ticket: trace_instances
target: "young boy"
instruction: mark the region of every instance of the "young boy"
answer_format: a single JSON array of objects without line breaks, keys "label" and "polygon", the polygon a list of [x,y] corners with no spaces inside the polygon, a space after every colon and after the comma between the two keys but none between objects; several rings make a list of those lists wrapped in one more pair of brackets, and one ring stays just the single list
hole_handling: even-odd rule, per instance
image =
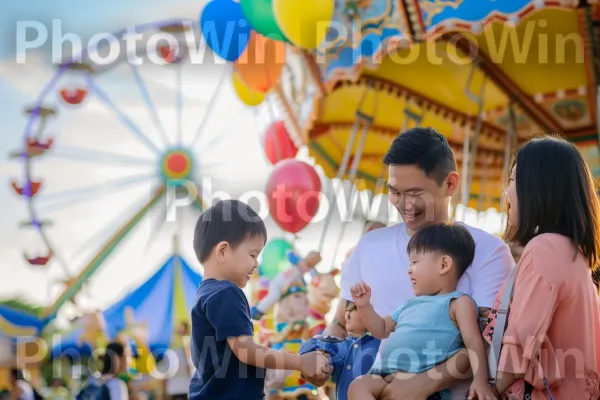
[{"label": "young boy", "polygon": [[[468,398],[476,398],[480,400],[491,400],[497,398],[488,383],[487,357],[478,321],[477,306],[472,298],[457,290],[457,282],[474,259],[475,243],[468,230],[460,224],[439,223],[423,227],[414,234],[408,244],[410,263],[408,270],[415,297],[384,318],[378,315],[371,304],[371,288],[362,282],[352,287],[351,292],[361,319],[371,334],[380,339],[386,339],[382,344],[377,358],[369,373],[353,382],[349,388],[349,400],[379,399],[385,387],[395,378],[424,372],[445,361],[464,347],[469,350],[469,358],[475,374]],[[438,394],[438,398],[448,400],[452,397],[450,391],[444,390]]]},{"label": "young boy", "polygon": [[332,379],[336,386],[336,400],[347,400],[348,387],[353,380],[367,373],[374,361],[380,344],[380,340],[370,335],[361,319],[355,304],[347,301],[345,317],[348,335],[346,339],[340,339],[328,336],[317,336],[306,341],[300,349],[299,353],[304,354],[315,351],[321,351],[328,355],[333,368]]},{"label": "young boy", "polygon": [[195,226],[194,249],[199,261],[204,267],[204,279],[200,284],[191,317],[192,325],[191,349],[193,362],[196,370],[190,384],[189,395],[190,400],[238,400],[262,400],[264,396],[265,369],[296,370],[308,377],[326,377],[330,370],[326,356],[314,353],[300,356],[295,354],[279,352],[255,343],[253,338],[254,332],[250,316],[250,308],[246,297],[241,289],[245,287],[258,266],[258,257],[265,244],[267,236],[265,225],[259,216],[246,204],[234,199],[220,202],[203,212]]}]

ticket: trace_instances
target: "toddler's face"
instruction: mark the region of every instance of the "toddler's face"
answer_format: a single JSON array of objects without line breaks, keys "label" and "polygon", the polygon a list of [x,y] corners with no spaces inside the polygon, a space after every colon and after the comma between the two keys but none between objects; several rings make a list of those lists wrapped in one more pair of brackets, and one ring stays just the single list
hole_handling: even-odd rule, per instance
[{"label": "toddler's face", "polygon": [[410,264],[408,272],[410,277],[415,295],[432,295],[438,292],[440,284],[439,280],[440,276],[440,271],[442,267],[443,255],[433,252],[427,252],[423,253],[413,253],[409,254]]},{"label": "toddler's face", "polygon": [[364,324],[361,319],[357,309],[353,309],[352,311],[346,311],[345,315],[346,325],[346,331],[349,333],[359,334],[361,335],[366,332],[366,328]]}]

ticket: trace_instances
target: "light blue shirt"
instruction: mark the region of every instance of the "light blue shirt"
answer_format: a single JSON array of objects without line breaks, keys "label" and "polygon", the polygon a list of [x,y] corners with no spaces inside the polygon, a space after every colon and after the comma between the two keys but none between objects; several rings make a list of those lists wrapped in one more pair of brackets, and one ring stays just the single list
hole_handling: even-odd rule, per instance
[{"label": "light blue shirt", "polygon": [[410,300],[390,315],[396,324],[395,330],[387,339],[382,342],[379,355],[369,373],[374,374],[388,374],[396,372],[419,373],[426,371],[445,361],[464,347],[460,332],[451,319],[449,313],[450,301],[466,294],[456,291],[448,294],[431,296],[419,296]]}]

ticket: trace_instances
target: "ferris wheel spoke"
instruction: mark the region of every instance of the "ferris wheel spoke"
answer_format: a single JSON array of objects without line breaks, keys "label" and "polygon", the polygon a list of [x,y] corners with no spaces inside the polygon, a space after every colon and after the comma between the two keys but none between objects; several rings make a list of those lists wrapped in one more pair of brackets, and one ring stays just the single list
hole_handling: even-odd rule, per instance
[{"label": "ferris wheel spoke", "polygon": [[[111,196],[119,193],[118,191],[126,188],[146,181],[152,179],[157,179],[156,175],[132,176],[134,177],[121,178],[92,185],[80,188],[71,189],[43,196],[36,200],[40,208],[44,208],[46,214],[50,211],[46,208],[49,208],[55,211],[55,207],[63,208],[72,205],[79,204],[85,200],[96,200],[105,196]],[[45,201],[51,201],[49,204]]]},{"label": "ferris wheel spoke", "polygon": [[56,300],[54,304],[46,309],[43,315],[46,318],[54,317],[57,311],[63,304],[71,299],[78,293],[82,286],[99,267],[111,254],[122,240],[124,240],[133,229],[158,202],[165,193],[165,186],[161,185],[153,194],[151,198],[132,217],[108,240],[105,243],[99,251],[79,273],[67,288]]},{"label": "ferris wheel spoke", "polygon": [[160,149],[153,143],[131,119],[125,115],[103,90],[98,86],[92,78],[88,78],[88,82],[93,91],[107,107],[111,109],[123,124],[137,139],[149,149],[157,154],[161,153]]},{"label": "ferris wheel spoke", "polygon": [[233,118],[229,119],[227,126],[222,129],[219,133],[211,138],[206,145],[206,148],[215,148],[219,145],[232,134],[236,131],[234,129],[230,129],[233,123],[237,122],[243,115],[247,113],[248,109],[244,108],[233,117]]},{"label": "ferris wheel spoke", "polygon": [[176,78],[176,96],[177,126],[177,143],[180,147],[183,140],[182,136],[183,134],[182,129],[183,107],[182,84],[182,64],[179,62],[175,68]]},{"label": "ferris wheel spoke", "polygon": [[196,143],[200,137],[202,133],[205,128],[208,119],[217,103],[218,97],[222,91],[221,87],[225,77],[230,69],[230,64],[227,64],[223,70],[220,77],[216,87],[212,94],[208,104],[207,108],[197,129],[194,137],[189,146],[189,147],[193,147]]},{"label": "ferris wheel spoke", "polygon": [[167,148],[170,144],[166,130],[162,121],[158,115],[158,113],[154,103],[146,85],[138,70],[138,67],[131,62],[131,68],[134,79],[141,93],[143,99],[149,112],[150,118],[155,126],[160,135],[162,140]]},{"label": "ferris wheel spoke", "polygon": [[47,157],[66,159],[103,164],[113,163],[117,165],[131,165],[147,167],[157,164],[154,160],[139,158],[130,156],[95,150],[68,146],[60,146],[60,147],[46,154]]}]

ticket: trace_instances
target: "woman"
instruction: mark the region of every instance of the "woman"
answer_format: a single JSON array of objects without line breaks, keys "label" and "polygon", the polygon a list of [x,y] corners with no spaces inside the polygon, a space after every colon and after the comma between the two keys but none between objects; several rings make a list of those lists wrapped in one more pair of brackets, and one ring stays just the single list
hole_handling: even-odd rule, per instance
[{"label": "woman", "polygon": [[127,385],[119,376],[128,372],[128,365],[129,359],[128,354],[124,345],[118,342],[112,342],[107,345],[106,351],[103,357],[103,362],[101,371],[103,384],[100,395],[101,399],[120,400],[129,400],[129,394]]},{"label": "woman", "polygon": [[[600,205],[592,176],[578,149],[567,141],[553,137],[543,137],[529,142],[518,151],[511,174],[507,194],[509,207],[508,226],[504,236],[508,242],[524,247],[518,266],[512,301],[503,340],[496,386],[503,399],[524,399],[527,392],[531,392],[531,400],[548,399],[552,393],[554,399],[597,400],[600,396],[600,309],[592,275],[600,260]],[[499,293],[484,335],[489,344],[503,287]]]}]

